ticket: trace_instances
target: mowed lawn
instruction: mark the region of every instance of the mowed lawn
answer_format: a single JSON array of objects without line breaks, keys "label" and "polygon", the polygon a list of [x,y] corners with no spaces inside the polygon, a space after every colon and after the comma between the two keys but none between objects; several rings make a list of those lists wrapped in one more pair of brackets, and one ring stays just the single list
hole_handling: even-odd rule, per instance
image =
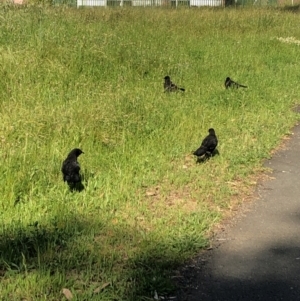
[{"label": "mowed lawn", "polygon": [[[300,37],[299,16],[298,12],[275,8],[241,9],[164,9],[154,8],[104,9],[30,6],[26,7],[4,6],[0,7],[0,207],[0,300],[53,301],[70,299],[75,300],[151,300],[156,292],[160,296],[172,294],[174,270],[207,244],[210,230],[239,203],[249,198],[262,163],[299,118],[294,107],[299,103],[300,87]],[[71,193],[62,179],[61,165],[70,150],[77,146],[85,152],[79,157],[85,190]],[[202,164],[197,164],[192,152],[198,147],[210,127],[215,128],[219,141],[219,154]],[[166,75],[187,90],[183,93],[163,93],[163,79]],[[227,76],[249,87],[245,89],[224,89],[224,81]]]}]

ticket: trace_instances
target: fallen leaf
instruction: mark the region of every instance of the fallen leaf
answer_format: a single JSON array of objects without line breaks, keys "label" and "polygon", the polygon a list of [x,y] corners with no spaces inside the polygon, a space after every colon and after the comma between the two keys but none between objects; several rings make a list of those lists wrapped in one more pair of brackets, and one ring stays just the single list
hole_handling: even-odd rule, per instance
[{"label": "fallen leaf", "polygon": [[73,297],[73,296],[70,290],[66,288],[64,288],[63,287],[62,292],[66,298],[67,300],[71,300]]},{"label": "fallen leaf", "polygon": [[96,288],[93,292],[96,294],[103,290],[105,288],[111,284],[108,282],[105,283],[100,286],[101,287]]},{"label": "fallen leaf", "polygon": [[146,196],[156,196],[157,194],[157,192],[155,191],[147,191],[146,194]]}]

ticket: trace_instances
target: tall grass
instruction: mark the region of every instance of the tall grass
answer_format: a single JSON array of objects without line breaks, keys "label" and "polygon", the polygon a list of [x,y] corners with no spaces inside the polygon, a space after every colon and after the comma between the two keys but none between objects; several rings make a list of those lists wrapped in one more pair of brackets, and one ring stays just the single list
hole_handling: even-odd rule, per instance
[{"label": "tall grass", "polygon": [[[261,167],[261,163],[298,118],[291,108],[299,102],[299,46],[280,42],[277,37],[299,36],[298,15],[273,9],[242,10],[220,9],[189,9],[175,10],[153,9],[75,9],[34,7],[14,8],[3,6],[0,13],[0,154],[1,158],[0,177],[1,211],[0,248],[1,300],[57,300],[62,297],[62,288],[70,288],[75,300],[148,300],[156,291],[160,296],[172,292],[171,270],[207,244],[207,234],[212,227],[232,205],[233,200],[242,201],[252,183],[249,177]],[[62,161],[73,147],[80,147],[86,153],[79,158],[82,168],[85,190],[80,193],[71,193],[63,182],[60,170]],[[196,164],[191,152],[198,147],[209,127],[215,127],[219,140],[219,155],[203,164]],[[162,81],[167,73],[173,81],[186,88],[186,93],[163,94]],[[223,83],[226,75],[250,87],[245,90],[224,90]]]}]

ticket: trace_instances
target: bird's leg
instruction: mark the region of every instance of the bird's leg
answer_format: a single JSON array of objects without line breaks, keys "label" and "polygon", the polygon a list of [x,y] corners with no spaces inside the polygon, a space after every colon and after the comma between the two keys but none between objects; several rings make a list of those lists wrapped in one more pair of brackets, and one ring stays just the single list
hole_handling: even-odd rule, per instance
[{"label": "bird's leg", "polygon": [[205,156],[208,158],[212,157],[212,153],[211,152],[207,152],[206,151]]}]

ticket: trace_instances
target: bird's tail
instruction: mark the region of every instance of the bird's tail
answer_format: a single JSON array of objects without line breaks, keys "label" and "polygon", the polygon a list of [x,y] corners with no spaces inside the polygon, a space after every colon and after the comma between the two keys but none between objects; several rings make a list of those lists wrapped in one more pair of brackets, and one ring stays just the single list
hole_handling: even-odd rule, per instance
[{"label": "bird's tail", "polygon": [[239,84],[237,85],[240,87],[247,88],[247,86]]},{"label": "bird's tail", "polygon": [[185,91],[185,89],[183,88],[179,88],[181,91]]},{"label": "bird's tail", "polygon": [[206,153],[206,149],[205,149],[202,147],[199,148],[192,154],[199,157],[205,154]]}]

